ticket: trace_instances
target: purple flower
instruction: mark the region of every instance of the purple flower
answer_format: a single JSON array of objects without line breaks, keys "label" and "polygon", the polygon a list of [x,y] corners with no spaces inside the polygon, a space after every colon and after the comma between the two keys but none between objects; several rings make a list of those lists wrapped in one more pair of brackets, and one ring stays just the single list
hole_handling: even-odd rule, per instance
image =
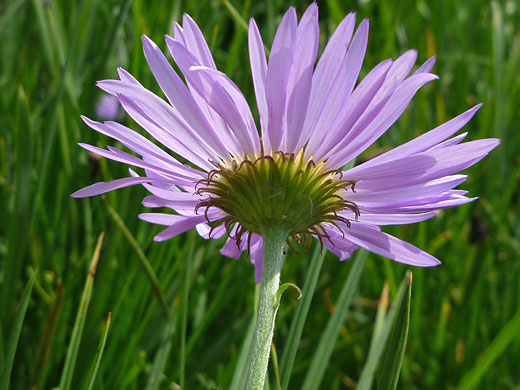
[{"label": "purple flower", "polygon": [[[336,29],[316,64],[319,40],[318,7],[313,3],[298,22],[295,9],[291,7],[284,16],[276,33],[268,62],[256,23],[252,18],[249,25],[249,53],[260,124],[260,136],[246,99],[234,83],[217,69],[203,35],[193,20],[185,14],[182,25],[174,24],[174,37],[166,36],[167,47],[186,80],[185,85],[156,44],[143,35],[145,57],[168,102],[150,92],[125,70],[118,69],[120,79],[101,81],[97,86],[118,98],[125,111],[147,132],[173,155],[123,125],[113,122],[101,123],[82,118],[91,128],[118,141],[143,158],[137,157],[109,146],[107,150],[83,144],[84,148],[105,157],[144,169],[144,177],[130,169],[130,177],[92,185],[74,193],[73,197],[86,197],[141,183],[152,194],[143,200],[145,207],[168,207],[175,213],[144,213],[138,217],[167,228],[155,236],[156,241],[166,240],[195,227],[204,238],[220,238],[228,232],[229,236],[221,252],[236,259],[247,249],[255,266],[256,281],[260,280],[262,257],[262,227],[268,224],[282,224],[297,243],[307,244],[313,235],[342,260],[348,258],[360,247],[402,263],[418,266],[433,266],[440,263],[436,258],[411,245],[381,231],[380,226],[420,222],[435,216],[438,210],[464,204],[477,198],[466,197],[466,191],[453,189],[467,179],[458,172],[475,164],[500,143],[496,138],[461,143],[467,133],[454,136],[476,113],[478,105],[430,131],[398,147],[350,169],[340,170],[370,146],[399,118],[419,88],[438,78],[430,72],[436,59],[432,57],[411,74],[417,55],[412,49],[394,60],[388,59],[379,64],[356,86],[366,49],[368,36],[368,20],[363,20],[355,31],[355,14],[349,14]],[[190,165],[182,164],[174,155],[189,161]]]},{"label": "purple flower", "polygon": [[99,99],[95,109],[96,115],[97,118],[103,120],[116,120],[119,116],[121,107],[119,101],[116,96],[111,95],[107,94],[103,94]]}]

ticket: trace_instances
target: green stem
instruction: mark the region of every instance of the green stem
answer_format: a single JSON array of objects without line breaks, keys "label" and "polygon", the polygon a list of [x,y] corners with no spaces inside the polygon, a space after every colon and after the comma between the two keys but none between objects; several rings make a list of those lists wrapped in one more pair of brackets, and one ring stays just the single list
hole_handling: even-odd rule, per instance
[{"label": "green stem", "polygon": [[279,227],[268,227],[263,230],[263,258],[260,297],[253,352],[250,363],[248,377],[246,386],[246,390],[263,390],[265,381],[271,345],[274,329],[276,314],[278,308],[277,299],[277,292],[279,287],[280,277],[280,271],[282,263],[283,246],[287,237],[286,231]]}]

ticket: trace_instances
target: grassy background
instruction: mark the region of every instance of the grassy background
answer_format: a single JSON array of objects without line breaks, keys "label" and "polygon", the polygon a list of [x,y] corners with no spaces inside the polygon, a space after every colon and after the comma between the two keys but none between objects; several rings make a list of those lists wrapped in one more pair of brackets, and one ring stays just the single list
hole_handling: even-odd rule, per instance
[{"label": "grassy background", "polygon": [[[99,357],[98,344],[107,336],[93,389],[174,389],[178,383],[188,389],[229,388],[252,317],[255,293],[252,267],[246,258],[236,261],[222,257],[217,250],[223,242],[207,242],[190,232],[165,243],[152,243],[152,237],[159,229],[136,219],[145,190],[135,187],[92,199],[74,200],[68,194],[90,183],[127,176],[125,166],[90,157],[75,144],[79,141],[103,145],[111,142],[84,126],[78,115],[92,116],[100,91],[93,86],[96,80],[116,77],[116,65],[131,71],[146,87],[159,92],[142,54],[140,35],[146,33],[164,50],[163,34],[172,32],[172,22],[188,12],[198,23],[207,38],[218,66],[233,78],[252,104],[254,99],[247,55],[247,35],[229,4],[244,18],[255,17],[268,46],[287,3],[279,0],[232,2],[191,0],[162,2],[102,0],[10,0],[0,3],[0,347],[2,378],[16,348],[11,378],[11,389],[52,389],[71,378],[71,389],[87,389]],[[396,227],[388,230],[439,257],[444,265],[433,269],[415,269],[410,332],[400,383],[406,389],[448,389],[471,383],[471,388],[520,389],[520,262],[519,196],[520,102],[520,9],[515,1],[489,3],[485,0],[430,2],[419,0],[395,2],[320,0],[321,48],[346,12],[357,11],[358,19],[370,17],[371,30],[363,74],[384,58],[396,57],[409,47],[418,49],[420,62],[435,53],[439,56],[434,70],[442,79],[422,89],[403,116],[369,153],[396,145],[423,132],[482,101],[485,105],[467,127],[469,140],[490,136],[502,138],[502,145],[480,164],[468,170],[470,177],[463,187],[479,201],[441,213],[439,217],[415,226]],[[348,309],[320,389],[346,389],[355,386],[367,357],[379,298],[387,281],[392,299],[407,267],[369,253],[352,305]],[[292,374],[291,388],[299,388],[352,265],[327,254],[319,277]],[[288,295],[282,301],[275,338],[276,351],[281,354],[297,304]],[[310,256],[288,255],[281,279],[302,285]],[[96,273],[88,273],[99,233],[105,232]],[[80,302],[86,279],[93,286],[87,313],[86,301]],[[73,331],[77,311],[86,316],[82,334]],[[142,264],[152,267],[158,279],[155,287]],[[31,295],[21,296],[28,281],[34,281]],[[294,1],[300,16],[308,2]],[[107,315],[111,311],[111,325],[106,335]],[[276,371],[271,368],[271,385],[275,385]],[[77,347],[77,360],[69,351]]]}]

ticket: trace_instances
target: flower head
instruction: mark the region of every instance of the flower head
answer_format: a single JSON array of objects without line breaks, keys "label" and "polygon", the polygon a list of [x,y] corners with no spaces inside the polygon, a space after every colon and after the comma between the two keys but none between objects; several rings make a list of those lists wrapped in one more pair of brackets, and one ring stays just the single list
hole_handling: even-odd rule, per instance
[{"label": "flower head", "polygon": [[[74,197],[86,197],[141,183],[152,194],[143,200],[145,207],[169,207],[174,213],[143,213],[139,218],[167,227],[154,238],[158,241],[166,240],[195,227],[204,238],[219,238],[228,233],[227,241],[221,251],[226,256],[238,258],[243,251],[249,250],[259,280],[262,262],[262,230],[269,225],[282,226],[297,243],[307,244],[313,235],[341,259],[346,259],[359,247],[400,262],[418,266],[433,266],[440,263],[437,259],[413,246],[381,231],[380,226],[418,222],[435,216],[438,210],[471,202],[465,191],[454,189],[467,178],[458,172],[476,163],[498,145],[498,139],[487,139],[461,143],[466,134],[451,137],[470,120],[481,105],[476,106],[421,136],[366,162],[346,170],[341,169],[375,142],[401,115],[419,88],[437,78],[431,71],[436,58],[430,59],[411,74],[417,54],[411,49],[396,59],[381,62],[356,86],[368,40],[368,20],[363,20],[355,30],[355,14],[349,14],[336,29],[316,64],[319,38],[318,7],[312,3],[298,22],[294,7],[288,10],[280,23],[267,61],[261,36],[254,20],[249,23],[249,54],[260,124],[259,133],[246,99],[234,83],[217,68],[201,31],[189,16],[184,16],[182,25],[174,24],[174,37],[166,36],[167,48],[186,79],[184,83],[158,47],[143,35],[144,55],[168,102],[148,90],[126,71],[118,69],[119,79],[98,82],[99,87],[117,98],[129,116],[172,154],[119,123],[84,120],[92,129],[118,140],[142,159],[109,146],[105,149],[82,144],[85,149],[111,159],[144,169],[143,177],[130,169],[131,177],[95,184],[74,193]],[[180,162],[178,156],[190,162],[188,166]]]}]

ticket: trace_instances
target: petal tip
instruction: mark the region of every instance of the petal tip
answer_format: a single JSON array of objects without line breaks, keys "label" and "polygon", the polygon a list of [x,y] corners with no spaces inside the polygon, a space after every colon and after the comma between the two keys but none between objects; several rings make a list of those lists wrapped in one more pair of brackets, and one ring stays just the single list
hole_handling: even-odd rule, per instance
[{"label": "petal tip", "polygon": [[81,194],[82,190],[78,190],[74,192],[75,193],[70,194],[70,197],[78,199],[76,198],[82,198]]},{"label": "petal tip", "polygon": [[156,45],[154,41],[153,41],[145,34],[144,33],[141,37],[141,38],[143,45],[144,50],[158,50],[158,46]]}]

